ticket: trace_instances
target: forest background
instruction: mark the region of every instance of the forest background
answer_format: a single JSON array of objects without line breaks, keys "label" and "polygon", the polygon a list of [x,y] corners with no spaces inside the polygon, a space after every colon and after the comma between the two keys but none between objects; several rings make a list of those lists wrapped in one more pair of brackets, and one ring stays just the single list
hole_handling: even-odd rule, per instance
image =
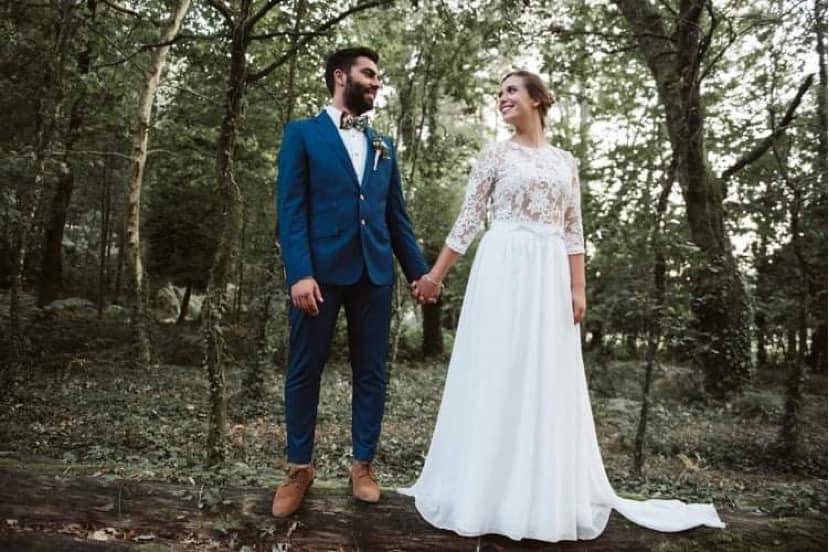
[{"label": "forest background", "polygon": [[[284,469],[282,378],[287,349],[287,296],[275,232],[275,162],[285,121],[317,115],[329,100],[321,74],[326,53],[351,44],[378,49],[384,89],[371,124],[396,142],[407,206],[427,260],[434,261],[458,211],[471,161],[484,144],[510,134],[497,115],[494,97],[501,74],[519,66],[540,72],[558,99],[550,114],[549,142],[574,153],[580,162],[587,254],[587,319],[581,324],[585,361],[603,454],[613,484],[627,495],[711,499],[730,508],[824,516],[826,510],[827,240],[826,0],[572,0],[553,4],[530,0],[317,2],[306,0],[8,0],[0,4],[0,161],[0,284],[2,300],[0,446],[5,454],[148,478],[269,485]],[[474,248],[455,265],[440,303],[421,307],[411,300],[401,275],[395,292],[387,413],[377,468],[385,485],[410,483],[420,470],[434,421]],[[349,461],[350,380],[345,324],[341,320],[323,387],[316,454],[322,478],[342,478]]]}]

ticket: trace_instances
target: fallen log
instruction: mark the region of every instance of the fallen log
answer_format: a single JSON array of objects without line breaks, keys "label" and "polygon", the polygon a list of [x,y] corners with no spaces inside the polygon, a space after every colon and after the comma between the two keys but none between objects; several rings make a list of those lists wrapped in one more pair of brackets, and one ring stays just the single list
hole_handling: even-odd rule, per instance
[{"label": "fallen log", "polygon": [[21,469],[0,468],[0,550],[143,550],[240,550],[279,552],[330,550],[431,550],[578,550],[582,551],[701,550],[826,550],[826,517],[780,518],[758,513],[727,511],[721,513],[728,526],[725,530],[702,528],[670,534],[647,530],[628,522],[614,512],[605,532],[595,540],[552,544],[533,541],[516,542],[496,535],[465,539],[450,532],[435,529],[423,521],[415,511],[412,500],[387,489],[379,505],[367,505],[353,500],[347,487],[316,482],[298,513],[287,519],[274,519],[269,512],[273,489],[240,487],[212,489],[158,482],[88,476],[74,477],[34,474]]}]

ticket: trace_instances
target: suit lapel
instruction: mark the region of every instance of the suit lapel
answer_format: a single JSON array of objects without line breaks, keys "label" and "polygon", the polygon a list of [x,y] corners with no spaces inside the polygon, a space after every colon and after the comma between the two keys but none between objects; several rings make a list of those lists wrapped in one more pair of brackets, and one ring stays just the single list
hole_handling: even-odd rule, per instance
[{"label": "suit lapel", "polygon": [[349,174],[354,185],[359,185],[353,165],[349,157],[342,139],[337,128],[326,110],[323,110],[316,119],[320,136],[330,149],[335,152],[336,156],[340,161],[345,171]]},{"label": "suit lapel", "polygon": [[363,189],[369,180],[373,172],[375,151],[372,146],[372,141],[374,136],[374,132],[369,126],[364,133],[366,142],[366,152],[362,183]]}]

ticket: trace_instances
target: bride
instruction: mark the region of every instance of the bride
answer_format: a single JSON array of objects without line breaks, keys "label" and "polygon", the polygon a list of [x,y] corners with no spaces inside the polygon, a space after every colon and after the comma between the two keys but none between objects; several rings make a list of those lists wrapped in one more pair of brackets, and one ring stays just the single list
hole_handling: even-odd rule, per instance
[{"label": "bride", "polygon": [[470,174],[463,207],[432,270],[413,286],[413,294],[422,301],[434,301],[446,273],[483,227],[487,209],[491,202],[493,222],[481,241],[471,269],[435,429],[422,472],[414,485],[398,491],[414,497],[417,510],[430,524],[468,537],[497,532],[516,540],[529,538],[547,541],[594,539],[604,531],[612,508],[639,525],[662,531],[682,531],[696,526],[725,527],[712,504],[687,504],[677,500],[629,500],[616,495],[607,478],[597,440],[580,348],[580,324],[586,311],[583,237],[577,160],[568,152],[546,143],[544,136],[545,116],[554,99],[537,74],[517,70],[503,77],[497,99],[502,119],[516,129],[513,138],[487,146],[478,157]]}]

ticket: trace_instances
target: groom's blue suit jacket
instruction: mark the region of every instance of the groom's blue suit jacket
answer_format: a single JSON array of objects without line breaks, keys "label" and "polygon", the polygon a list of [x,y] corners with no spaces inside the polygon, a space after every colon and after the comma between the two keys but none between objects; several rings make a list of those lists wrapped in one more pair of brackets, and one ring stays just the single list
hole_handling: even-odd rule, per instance
[{"label": "groom's blue suit jacket", "polygon": [[360,184],[337,128],[325,109],[317,117],[293,121],[285,125],[282,143],[278,158],[277,193],[278,237],[285,267],[288,286],[305,277],[312,276],[320,283],[349,285],[358,281],[365,268],[370,279],[375,285],[391,285],[393,281],[393,255],[397,257],[408,280],[412,282],[428,271],[405,208],[395,150],[390,139],[383,137],[391,158],[381,159],[374,170],[375,151],[371,141],[377,134],[371,128],[366,131],[367,149],[363,180]]}]

